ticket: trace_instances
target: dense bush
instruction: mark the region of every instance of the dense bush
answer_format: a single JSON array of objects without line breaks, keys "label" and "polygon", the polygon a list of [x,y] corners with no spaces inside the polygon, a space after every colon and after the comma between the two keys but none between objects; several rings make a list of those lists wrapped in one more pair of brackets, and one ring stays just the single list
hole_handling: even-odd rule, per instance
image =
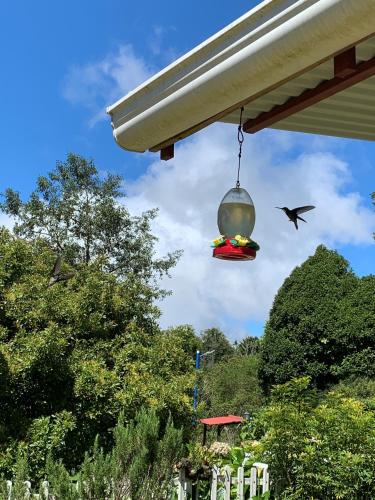
[{"label": "dense bush", "polygon": [[340,383],[333,387],[333,390],[347,397],[357,399],[361,401],[367,406],[372,407],[375,402],[375,378],[369,378],[362,377],[358,378],[352,378],[341,381]]},{"label": "dense bush", "polygon": [[[100,440],[97,436],[92,453],[87,453],[74,482],[61,461],[54,461],[50,456],[47,461],[45,474],[49,484],[49,497],[58,500],[82,500],[112,498],[116,500],[122,500],[127,497],[136,500],[152,499],[157,500],[167,499],[171,491],[171,483],[173,472],[173,467],[181,456],[183,448],[182,439],[182,430],[175,428],[170,418],[164,427],[154,411],[141,410],[136,416],[134,422],[125,425],[122,415],[114,430],[114,446],[111,452],[105,453],[100,446]],[[25,490],[24,481],[30,480],[30,473],[28,467],[28,453],[19,456],[13,478],[13,490],[10,500],[20,500],[25,498]],[[40,490],[41,498],[47,500],[43,486],[35,483],[33,487],[34,492]],[[5,477],[0,480],[0,492],[6,497]]]},{"label": "dense bush", "polygon": [[231,414],[242,415],[246,412],[254,413],[263,403],[263,397],[257,375],[258,365],[258,358],[255,356],[234,356],[224,361],[216,363],[211,367],[203,371],[201,381],[201,397],[205,404],[205,415],[212,416]]},{"label": "dense bush", "polygon": [[[2,208],[15,219],[14,233],[0,229],[0,472],[11,474],[18,452],[27,452],[33,478],[44,475],[47,455],[55,459],[61,458],[68,467],[77,466],[98,433],[106,450],[112,445],[112,429],[121,410],[126,421],[132,420],[139,408],[155,408],[166,422],[170,412],[176,423],[191,424],[191,390],[194,380],[192,352],[185,346],[198,341],[194,332],[186,326],[161,332],[157,322],[160,313],[154,302],[166,294],[158,285],[158,278],[168,272],[178,256],[171,253],[164,258],[155,258],[154,251],[155,238],[150,231],[151,220],[156,216],[154,210],[133,218],[122,204],[121,179],[115,176],[100,177],[93,163],[75,155],[69,155],[65,163],[58,163],[54,171],[38,180],[36,189],[26,202],[13,190],[7,190]],[[57,270],[58,280],[51,283],[51,271],[56,267],[57,255],[61,260],[61,269]]]},{"label": "dense bush", "polygon": [[314,255],[292,272],[276,295],[266,327],[261,352],[260,378],[265,389],[269,390],[272,384],[285,382],[298,375],[308,375],[319,388],[323,389],[340,380],[351,376],[374,377],[375,343],[375,276],[359,278],[349,269],[348,262],[335,252],[319,246]]},{"label": "dense bush", "polygon": [[312,499],[327,500],[341,498],[375,498],[375,410],[361,401],[346,396],[337,391],[323,395],[309,389],[309,379],[305,377],[287,383],[274,389],[270,404],[257,415],[250,429],[250,436],[259,440],[251,447],[254,457],[269,464],[273,491],[277,498],[305,500]]}]

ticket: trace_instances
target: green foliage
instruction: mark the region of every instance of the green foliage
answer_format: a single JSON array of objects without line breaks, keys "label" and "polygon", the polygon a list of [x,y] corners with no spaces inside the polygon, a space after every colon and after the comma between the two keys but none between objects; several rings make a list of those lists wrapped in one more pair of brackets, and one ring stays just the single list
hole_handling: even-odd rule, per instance
[{"label": "green foliage", "polygon": [[126,470],[129,484],[129,497],[135,495],[140,489],[146,477],[148,478],[150,465],[154,462],[157,445],[159,428],[159,423],[158,419],[154,413],[149,414],[142,410],[137,417],[137,422],[132,422],[126,427],[120,424],[117,429],[115,436],[116,441],[115,452],[115,461],[118,465],[120,474]]},{"label": "green foliage", "polygon": [[22,202],[20,194],[8,188],[5,193],[5,200],[0,207],[3,211],[15,219],[15,234],[32,241],[43,238],[55,252],[63,254],[68,261],[76,266],[100,258],[104,269],[121,277],[133,274],[148,283],[156,277],[166,273],[179,256],[179,252],[171,253],[165,258],[154,260],[153,249],[156,239],[150,232],[150,224],[156,215],[156,210],[150,210],[137,217],[132,217],[121,202],[124,195],[121,189],[122,177],[108,174],[105,179],[101,178],[92,160],[87,160],[79,155],[69,154],[65,162],[57,162],[56,168],[47,175],[38,178],[36,189],[32,192],[28,201]]},{"label": "green foliage", "polygon": [[30,477],[39,477],[44,475],[46,471],[45,466],[48,456],[52,457],[56,456],[65,457],[66,440],[69,435],[76,428],[76,420],[71,412],[64,410],[54,415],[45,417],[40,417],[33,420],[29,428],[24,442],[19,443],[19,448],[27,456],[30,469]]},{"label": "green foliage", "polygon": [[261,340],[259,337],[249,336],[245,336],[236,346],[236,354],[243,356],[248,356],[252,355],[252,356],[256,355],[260,351],[261,345]]},{"label": "green foliage", "polygon": [[348,397],[353,397],[365,401],[375,397],[375,379],[363,378],[355,378],[347,380],[341,382],[336,386],[334,388],[335,391],[340,393]]},{"label": "green foliage", "polygon": [[8,500],[9,494],[6,480],[4,476],[0,475],[0,498]]},{"label": "green foliage", "polygon": [[276,296],[265,331],[261,352],[260,376],[264,387],[267,391],[272,384],[285,382],[296,376],[309,375],[318,388],[325,388],[342,378],[352,376],[374,376],[374,350],[375,332],[373,327],[375,320],[375,276],[359,278],[353,274],[344,258],[320,245],[314,256],[310,257],[287,278]]},{"label": "green foliage", "polygon": [[[45,477],[48,478],[49,487],[49,491],[53,493],[54,498],[57,500],[79,500],[80,496],[78,490],[72,482],[69,474],[61,460],[55,461],[48,457],[46,463],[46,472]],[[45,490],[41,483],[40,490],[40,495],[43,500],[49,500],[49,498],[45,498]]]},{"label": "green foliage", "polygon": [[183,349],[185,353],[195,360],[196,352],[198,350],[202,352],[202,343],[200,337],[197,336],[194,329],[191,325],[181,325],[173,327],[166,330],[166,333],[176,340]]},{"label": "green foliage", "polygon": [[202,398],[206,405],[206,414],[213,416],[231,414],[237,414],[242,415],[247,411],[252,414],[258,410],[263,402],[262,392],[259,383],[257,375],[258,365],[258,359],[254,356],[234,356],[226,360],[215,364],[210,368],[203,371],[202,378]]},{"label": "green foliage", "polygon": [[104,453],[103,449],[99,447],[99,438],[96,437],[92,454],[86,453],[85,458],[80,470],[78,485],[78,492],[81,497],[91,499],[108,498],[111,492],[112,487],[111,482],[112,477],[111,456]]},{"label": "green foliage", "polygon": [[[58,163],[56,169],[40,180],[29,201],[23,202],[17,194],[8,189],[2,208],[16,219],[15,236],[3,228],[0,233],[0,472],[11,474],[18,448],[28,452],[30,469],[41,477],[45,471],[46,457],[61,458],[68,467],[76,467],[96,435],[100,434],[105,450],[112,444],[111,431],[120,412],[124,412],[126,420],[132,420],[140,407],[156,409],[166,422],[170,412],[177,423],[191,423],[191,391],[193,383],[193,359],[191,350],[197,341],[193,331],[185,326],[161,332],[156,322],[160,313],[154,302],[165,294],[154,280],[167,272],[178,256],[174,254],[162,259],[154,259],[154,237],[150,231],[150,224],[155,212],[149,212],[139,217],[132,217],[121,203],[120,178],[111,176],[101,180],[93,163],[77,156],[69,155],[65,163]],[[47,286],[57,253],[63,254],[63,272],[75,272],[71,279]]]},{"label": "green foliage", "polygon": [[322,499],[351,498],[373,498],[375,494],[375,412],[369,409],[360,401],[345,397],[338,393],[332,391],[318,402],[314,394],[308,395],[308,379],[298,379],[276,388],[275,397],[267,407],[258,414],[254,423],[254,434],[258,433],[259,442],[255,448],[254,455],[263,461],[269,463],[274,491],[276,497],[300,500],[313,498]]},{"label": "green foliage", "polygon": [[217,328],[210,328],[203,331],[201,337],[202,347],[201,345],[202,353],[214,350],[214,358],[215,362],[218,362],[234,353],[234,348],[221,330]]},{"label": "green foliage", "polygon": [[340,349],[339,356],[335,359],[332,367],[332,371],[335,376],[340,379],[346,378],[351,376],[360,377],[375,377],[375,332],[374,328],[375,320],[375,274],[361,278],[357,278],[356,288],[352,293],[347,295],[340,303],[340,317],[338,318],[337,325],[336,341]]},{"label": "green foliage", "polygon": [[25,454],[20,451],[17,456],[17,460],[15,464],[15,468],[14,473],[12,484],[12,497],[16,500],[23,498],[25,498],[26,488],[25,483],[29,478],[29,471],[28,462],[27,458]]},{"label": "green foliage", "polygon": [[[99,444],[99,437],[96,438],[92,452],[86,454],[78,474],[73,482],[62,462],[53,460],[49,455],[46,464],[45,476],[48,480],[49,486],[49,497],[58,500],[97,500],[107,498],[118,500],[129,498],[136,500],[151,498],[158,500],[166,499],[170,493],[173,467],[182,454],[183,447],[182,440],[182,430],[175,427],[169,418],[164,427],[154,411],[141,410],[136,416],[135,420],[126,425],[121,415],[114,431],[114,446],[111,452],[105,453]],[[13,479],[13,494],[11,500],[20,500],[25,498],[25,488],[24,481],[30,479],[30,473],[28,466],[27,454],[19,455]],[[41,482],[39,490],[41,498],[47,500],[45,488]],[[0,487],[6,492],[5,481],[1,480]]]}]

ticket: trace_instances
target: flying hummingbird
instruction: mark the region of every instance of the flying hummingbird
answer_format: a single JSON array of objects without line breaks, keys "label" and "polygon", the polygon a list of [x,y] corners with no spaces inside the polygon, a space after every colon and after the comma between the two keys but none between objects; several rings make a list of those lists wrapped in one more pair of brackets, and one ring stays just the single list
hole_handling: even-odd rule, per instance
[{"label": "flying hummingbird", "polygon": [[283,210],[286,215],[288,216],[289,220],[293,222],[295,226],[295,227],[298,231],[298,226],[297,219],[302,221],[304,222],[308,222],[299,216],[299,214],[309,211],[315,208],[315,206],[305,206],[299,207],[292,209],[290,209],[286,207],[274,207]]},{"label": "flying hummingbird", "polygon": [[63,273],[61,270],[62,259],[60,255],[58,255],[54,264],[54,266],[52,272],[51,271],[48,287],[50,287],[59,282],[68,280],[74,276],[76,274],[73,272]]}]

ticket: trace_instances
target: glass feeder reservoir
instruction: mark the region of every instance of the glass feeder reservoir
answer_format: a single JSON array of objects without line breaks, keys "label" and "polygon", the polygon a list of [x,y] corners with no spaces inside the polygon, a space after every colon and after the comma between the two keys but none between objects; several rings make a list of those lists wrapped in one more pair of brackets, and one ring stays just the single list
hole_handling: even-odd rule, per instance
[{"label": "glass feeder reservoir", "polygon": [[257,250],[259,250],[259,246],[250,239],[255,223],[255,208],[252,200],[248,192],[244,189],[238,186],[229,190],[224,197],[219,207],[217,221],[221,237],[213,241],[215,247],[213,253],[213,257],[224,260],[251,260],[255,259]]},{"label": "glass feeder reservoir", "polygon": [[237,235],[241,235],[242,237],[249,238],[254,228],[255,222],[255,208],[252,200],[249,194],[245,189],[238,187],[229,190],[224,197],[219,207],[217,221],[220,234],[228,239],[233,238]]}]

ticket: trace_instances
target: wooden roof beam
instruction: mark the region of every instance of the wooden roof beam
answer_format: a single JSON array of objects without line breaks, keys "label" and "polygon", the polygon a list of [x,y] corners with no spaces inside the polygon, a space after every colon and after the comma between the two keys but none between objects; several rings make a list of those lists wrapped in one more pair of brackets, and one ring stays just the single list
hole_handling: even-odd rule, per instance
[{"label": "wooden roof beam", "polygon": [[173,158],[174,156],[174,144],[172,144],[165,147],[160,150],[160,159],[166,161],[167,161]]},{"label": "wooden roof beam", "polygon": [[350,49],[334,58],[335,76],[331,79],[323,82],[312,89],[308,89],[298,96],[288,99],[285,103],[275,106],[269,111],[262,113],[255,118],[247,120],[243,126],[243,131],[249,133],[254,133],[271,126],[276,123],[287,118],[292,115],[328,98],[366,79],[375,75],[375,57],[363,62],[356,64],[355,59],[355,51]]},{"label": "wooden roof beam", "polygon": [[356,69],[356,46],[348,49],[334,57],[334,77],[344,78],[354,73]]}]

